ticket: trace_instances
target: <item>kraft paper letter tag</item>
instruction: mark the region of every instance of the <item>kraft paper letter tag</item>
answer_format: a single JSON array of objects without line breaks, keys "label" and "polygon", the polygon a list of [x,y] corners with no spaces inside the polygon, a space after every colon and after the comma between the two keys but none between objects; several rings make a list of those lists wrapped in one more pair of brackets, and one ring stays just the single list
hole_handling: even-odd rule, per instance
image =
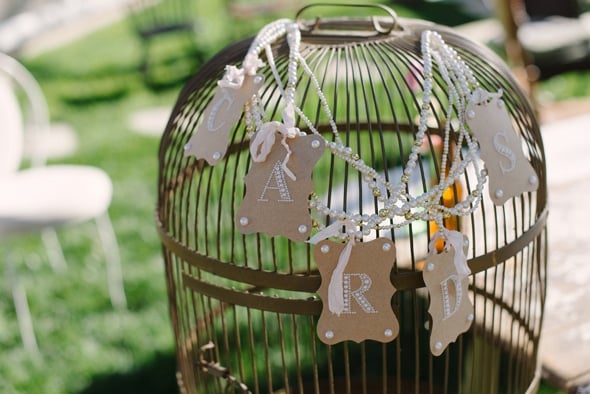
[{"label": "kraft paper letter tag", "polygon": [[459,251],[462,261],[455,260],[456,249],[450,244],[440,253],[432,253],[428,256],[423,273],[423,277],[430,296],[429,312],[431,319],[430,350],[436,356],[441,355],[450,343],[456,341],[457,337],[469,329],[474,319],[474,308],[468,295],[469,283],[469,275],[462,274],[458,271],[466,262],[464,250]]},{"label": "kraft paper letter tag", "polygon": [[[287,165],[289,170],[295,175],[296,181],[287,176],[283,167],[287,151],[281,143],[275,143],[271,151],[263,162],[254,162],[245,178],[246,194],[237,212],[236,219],[236,224],[241,233],[248,234],[258,232],[262,232],[271,236],[282,235],[294,241],[303,241],[307,239],[312,229],[312,222],[308,205],[309,197],[313,190],[311,176],[314,166],[325,150],[325,142],[320,136],[312,135],[303,135],[295,138],[286,140],[291,152]],[[283,138],[277,134],[277,139]]]},{"label": "kraft paper letter tag", "polygon": [[[333,278],[343,251],[347,248],[347,244],[325,240],[318,243],[314,249],[314,258],[322,278],[318,293],[322,300],[323,306],[317,328],[317,334],[321,341],[327,344],[333,344],[347,340],[358,342],[369,339],[386,343],[395,339],[399,331],[399,324],[391,306],[391,299],[396,290],[389,279],[395,258],[395,248],[391,239],[379,238],[369,242],[355,243],[350,252],[350,256],[344,269],[337,278]],[[338,314],[330,310],[330,297],[336,297],[343,301]],[[330,293],[330,285],[333,279],[341,280],[341,286],[336,286],[339,293]]]},{"label": "kraft paper letter tag", "polygon": [[185,155],[193,155],[199,159],[203,158],[211,165],[217,164],[224,156],[227,149],[229,136],[232,128],[238,120],[242,113],[244,104],[260,89],[264,82],[264,78],[261,74],[252,76],[245,74],[241,86],[218,86],[215,94],[212,100],[204,111],[202,119],[193,135],[185,146]]},{"label": "kraft paper letter tag", "polygon": [[493,94],[479,90],[475,92],[483,100],[470,100],[465,112],[468,125],[479,142],[481,155],[485,163],[489,178],[489,193],[494,204],[501,205],[509,199],[526,191],[534,191],[538,189],[539,183],[536,172],[524,155],[522,149],[521,142],[514,129],[504,102],[500,97],[500,94]]}]

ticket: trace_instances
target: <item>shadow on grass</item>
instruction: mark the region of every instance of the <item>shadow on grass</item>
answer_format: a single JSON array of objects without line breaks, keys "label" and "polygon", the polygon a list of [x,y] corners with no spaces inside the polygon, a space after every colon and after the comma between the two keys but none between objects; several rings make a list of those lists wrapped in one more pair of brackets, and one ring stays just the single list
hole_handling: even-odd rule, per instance
[{"label": "shadow on grass", "polygon": [[171,394],[178,393],[178,388],[176,380],[176,358],[174,353],[157,353],[152,360],[136,369],[123,373],[117,373],[101,375],[95,377],[90,385],[79,392],[78,394],[102,394],[106,393],[113,394]]},{"label": "shadow on grass", "polygon": [[82,106],[104,102],[112,102],[123,98],[131,94],[142,85],[153,93],[182,87],[198,69],[202,63],[205,56],[201,51],[194,51],[171,56],[163,56],[150,62],[149,67],[145,64],[109,64],[89,70],[79,70],[63,68],[59,69],[48,67],[44,64],[34,64],[28,65],[29,70],[42,81],[52,84],[58,98],[65,103],[76,106]]}]

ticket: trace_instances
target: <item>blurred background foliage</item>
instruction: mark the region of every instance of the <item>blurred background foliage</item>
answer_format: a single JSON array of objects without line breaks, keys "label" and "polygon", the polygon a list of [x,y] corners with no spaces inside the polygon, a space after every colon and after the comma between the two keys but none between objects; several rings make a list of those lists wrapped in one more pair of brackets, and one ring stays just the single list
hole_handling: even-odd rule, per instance
[{"label": "blurred background foliage", "polygon": [[[107,291],[102,253],[90,226],[62,229],[59,234],[69,266],[65,274],[51,271],[39,238],[33,237],[9,241],[10,253],[20,264],[19,269],[24,279],[41,353],[38,357],[26,353],[21,345],[9,285],[0,286],[0,393],[176,393],[174,347],[160,246],[154,223],[158,138],[135,133],[129,122],[130,114],[147,108],[172,107],[184,82],[202,63],[228,44],[254,34],[266,23],[279,17],[292,17],[303,3],[298,1],[244,1],[194,1],[195,40],[188,47],[185,38],[172,35],[155,38],[147,66],[141,39],[136,30],[137,19],[128,15],[94,32],[47,51],[24,52],[20,58],[39,81],[48,100],[53,121],[63,121],[73,126],[79,136],[79,147],[73,155],[59,161],[96,165],[106,170],[114,181],[114,197],[110,212],[121,249],[124,276],[129,308],[119,312],[111,307]],[[439,2],[409,1],[389,3],[401,17],[417,17],[452,26],[471,21],[480,17],[464,10],[459,2]],[[582,72],[573,72],[543,82],[539,92],[555,100],[587,95],[590,79]],[[554,389],[544,385],[542,393],[557,393]],[[331,10],[339,15],[343,10]],[[71,34],[77,34],[75,25]]]}]

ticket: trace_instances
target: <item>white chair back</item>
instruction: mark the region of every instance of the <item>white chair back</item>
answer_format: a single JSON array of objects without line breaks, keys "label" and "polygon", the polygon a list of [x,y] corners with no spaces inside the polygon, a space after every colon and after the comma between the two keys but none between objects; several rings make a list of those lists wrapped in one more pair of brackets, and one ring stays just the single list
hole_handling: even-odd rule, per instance
[{"label": "white chair back", "polygon": [[0,177],[12,174],[18,170],[22,159],[24,135],[24,126],[21,108],[10,81],[5,75],[0,74]]},{"label": "white chair back", "polygon": [[[7,78],[9,82],[8,86],[14,99],[19,98],[22,92],[22,100],[17,100],[16,103],[19,110],[21,122],[20,135],[20,144],[17,149],[14,149],[12,160],[16,159],[18,153],[18,159],[17,168],[19,167],[23,156],[23,152],[25,137],[25,133],[29,134],[32,138],[49,130],[49,113],[48,106],[41,88],[34,77],[20,62],[6,54],[0,52],[0,78]],[[34,155],[30,157],[32,166],[37,166],[45,164],[46,158],[46,153],[39,149]],[[9,148],[3,144],[4,140],[0,139],[0,152],[13,148]],[[4,126],[4,119],[0,117],[0,129]],[[14,104],[14,100],[6,99],[11,101],[10,107]],[[2,108],[0,115],[5,116]],[[13,164],[9,168],[13,170],[14,163],[10,163]],[[0,166],[0,174],[2,174],[2,166]],[[12,113],[18,113],[11,109]],[[4,134],[0,130],[0,135]],[[18,91],[19,96],[15,95]],[[3,93],[8,96],[7,92]]]}]

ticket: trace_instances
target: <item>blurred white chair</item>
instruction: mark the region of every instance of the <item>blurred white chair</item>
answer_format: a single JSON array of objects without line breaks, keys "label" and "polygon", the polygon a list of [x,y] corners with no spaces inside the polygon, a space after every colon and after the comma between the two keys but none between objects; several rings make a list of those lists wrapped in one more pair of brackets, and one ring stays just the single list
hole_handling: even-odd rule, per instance
[{"label": "blurred white chair", "polygon": [[[0,240],[26,233],[39,232],[47,250],[50,263],[55,271],[62,271],[66,269],[65,259],[55,229],[60,226],[74,224],[94,219],[105,254],[109,296],[114,307],[126,308],[126,299],[123,284],[118,246],[107,211],[112,198],[112,184],[108,175],[98,168],[79,165],[45,165],[45,157],[39,156],[34,157],[29,168],[21,169],[21,162],[24,149],[25,131],[32,133],[44,133],[49,127],[48,107],[40,87],[32,75],[16,60],[0,52]],[[25,292],[11,258],[7,258],[5,265],[8,279],[11,286],[19,325],[24,346],[33,352],[38,350]],[[25,120],[31,123],[31,127],[25,127]]]}]

